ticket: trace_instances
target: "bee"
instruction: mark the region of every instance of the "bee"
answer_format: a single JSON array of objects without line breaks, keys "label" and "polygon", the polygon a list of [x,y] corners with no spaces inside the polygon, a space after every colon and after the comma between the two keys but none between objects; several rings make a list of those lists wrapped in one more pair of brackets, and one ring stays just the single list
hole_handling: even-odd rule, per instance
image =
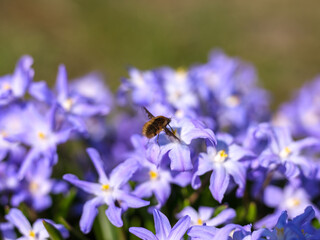
[{"label": "bee", "polygon": [[[180,139],[175,135],[175,131],[173,130],[169,124],[171,121],[171,119],[163,116],[158,116],[156,117],[151,114],[144,106],[143,108],[147,114],[150,120],[144,124],[142,131],[142,134],[148,138],[150,139],[151,138],[157,135],[157,143],[158,141],[160,132],[164,130],[165,134],[176,139],[176,140],[180,141]],[[167,128],[168,125],[170,129]]]}]

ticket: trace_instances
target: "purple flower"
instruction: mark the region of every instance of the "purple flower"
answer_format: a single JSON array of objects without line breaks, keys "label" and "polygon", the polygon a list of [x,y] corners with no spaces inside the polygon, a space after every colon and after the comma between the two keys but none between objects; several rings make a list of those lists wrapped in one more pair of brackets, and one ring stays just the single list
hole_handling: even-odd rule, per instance
[{"label": "purple flower", "polygon": [[44,102],[50,105],[57,104],[64,111],[66,118],[76,127],[79,132],[85,132],[86,128],[84,120],[89,117],[100,115],[105,115],[110,112],[111,99],[109,91],[104,85],[100,76],[96,74],[91,74],[77,80],[69,86],[66,69],[64,65],[60,65],[59,68],[55,88],[55,92],[52,92],[47,86],[45,82],[41,82],[33,83],[30,89],[30,94],[40,101]]},{"label": "purple flower", "polygon": [[212,145],[216,145],[216,140],[213,131],[205,127],[202,122],[195,120],[185,119],[177,120],[173,119],[171,126],[175,129],[176,135],[181,141],[181,142],[173,139],[168,142],[163,146],[161,151],[164,154],[168,152],[168,155],[171,161],[171,170],[180,171],[187,171],[192,169],[193,167],[191,159],[191,153],[189,145],[191,144],[192,140],[201,138],[207,140]]},{"label": "purple flower", "polygon": [[129,68],[129,79],[123,79],[120,87],[118,91],[118,99],[121,105],[128,102],[128,94],[131,94],[132,102],[140,106],[148,106],[156,102],[160,102],[163,98],[163,90],[160,85],[159,80],[154,71],[148,71],[142,72],[135,68]]},{"label": "purple flower", "polygon": [[[165,163],[163,156],[161,153],[161,149],[159,145],[155,143],[151,143],[147,145],[147,149],[143,149],[143,150],[131,155],[130,158],[136,159],[140,163],[140,168],[135,174],[133,178],[135,180],[139,183],[133,193],[139,197],[151,197],[152,194],[154,194],[158,202],[157,208],[159,208],[165,204],[171,193],[171,184],[176,184],[183,187],[190,183],[191,177],[191,172],[173,172],[169,169],[168,164]],[[138,135],[136,135],[134,140],[138,140]],[[141,154],[144,150],[146,155]]]},{"label": "purple flower", "polygon": [[67,141],[72,130],[71,126],[56,126],[56,108],[54,105],[49,111],[41,112],[33,105],[29,104],[26,109],[24,117],[29,120],[25,122],[25,127],[24,132],[19,135],[17,139],[18,140],[30,147],[29,151],[23,162],[19,171],[19,178],[23,178],[25,174],[36,158],[43,157],[44,159],[48,159],[51,165],[55,164],[57,161],[57,156],[56,149],[58,144],[63,143]]},{"label": "purple flower", "polygon": [[[13,207],[7,215],[6,214],[6,219],[17,228],[22,235],[23,236],[18,239],[25,240],[33,239],[38,240],[44,240],[49,239],[49,235],[42,222],[43,219],[38,219],[31,227],[31,225],[27,219],[22,213],[19,209],[14,208]],[[44,219],[46,221],[52,224],[55,228],[59,230],[64,238],[67,238],[69,235],[68,231],[60,224],[56,224],[52,221],[48,219]]]},{"label": "purple flower", "polygon": [[234,181],[238,186],[237,195],[238,197],[242,196],[245,188],[246,178],[246,167],[240,160],[251,156],[252,153],[242,148],[233,142],[233,138],[229,135],[225,134],[220,134],[218,137],[218,141],[216,147],[208,146],[207,149],[207,153],[201,153],[199,156],[198,168],[194,174],[193,183],[193,187],[197,188],[200,186],[199,182],[198,177],[204,174],[209,171],[213,170],[210,180],[210,184],[209,188],[213,196],[217,201],[221,203],[230,181],[230,176],[232,176]]},{"label": "purple flower", "polygon": [[85,203],[80,221],[80,227],[82,232],[86,233],[90,232],[94,220],[98,212],[98,207],[104,204],[108,205],[108,209],[106,210],[106,214],[111,223],[120,228],[123,224],[121,217],[122,212],[126,210],[128,207],[135,208],[139,208],[150,204],[147,202],[129,193],[127,188],[123,188],[124,186],[132,176],[138,167],[138,163],[131,159],[124,162],[114,168],[108,178],[104,170],[102,160],[98,152],[94,148],[89,148],[87,151],[99,176],[99,182],[97,183],[88,182],[80,180],[74,175],[70,174],[65,174],[63,178],[84,191],[94,195],[95,197]]},{"label": "purple flower", "polygon": [[213,217],[212,216],[214,213],[215,209],[210,207],[205,207],[203,206],[199,207],[199,212],[196,211],[196,210],[189,206],[187,206],[180,212],[176,215],[177,218],[181,218],[187,215],[191,218],[191,226],[197,225],[216,226],[230,222],[236,215],[236,211],[230,208],[228,209],[225,209],[218,214],[217,216]]},{"label": "purple flower", "polygon": [[311,220],[315,217],[314,211],[310,205],[304,211],[302,214],[292,219],[293,220],[288,220],[288,215],[286,211],[282,212],[273,230],[264,235],[269,238],[266,239],[275,240],[279,240],[294,239],[305,240],[320,239],[320,231],[314,229],[311,224]]},{"label": "purple flower", "polygon": [[129,232],[144,240],[181,240],[190,225],[190,217],[186,216],[182,218],[175,224],[173,228],[171,228],[171,226],[167,217],[162,213],[156,209],[154,209],[153,213],[156,233],[155,235],[150,231],[141,227],[131,227],[129,228]]},{"label": "purple flower", "polygon": [[31,67],[32,63],[33,65],[33,59],[29,56],[27,55],[20,58],[17,64],[14,72],[12,75],[8,75],[1,77],[0,78],[0,105],[4,105],[9,103],[15,99],[18,98],[22,98],[24,95],[29,86],[32,81],[34,75],[34,71]]},{"label": "purple flower", "polygon": [[320,115],[319,111],[320,105],[319,97],[320,85],[320,78],[318,75],[313,81],[308,83],[303,86],[291,101],[282,105],[275,116],[273,120],[275,125],[280,126],[289,127],[292,132],[295,136],[313,136],[319,138],[320,136]]},{"label": "purple flower", "polygon": [[31,205],[33,209],[37,211],[41,211],[51,206],[52,204],[52,200],[49,193],[59,194],[57,193],[66,192],[67,188],[66,183],[54,180],[50,178],[52,172],[52,168],[49,162],[43,159],[39,159],[34,162],[33,167],[29,169],[23,181],[20,181],[19,186],[15,191],[12,197],[11,202],[12,205],[17,207],[22,202],[26,203]]},{"label": "purple flower", "polygon": [[293,218],[303,213],[303,212],[306,207],[311,205],[316,211],[316,215],[319,219],[320,215],[319,210],[313,205],[307,192],[302,188],[296,188],[291,185],[287,185],[283,190],[281,188],[274,186],[269,186],[265,189],[264,196],[264,200],[265,204],[269,207],[275,208],[275,213],[268,215],[257,222],[255,225],[256,229],[264,226],[270,228],[274,227],[276,221],[284,210],[289,217],[289,218]]},{"label": "purple flower", "polygon": [[301,154],[302,150],[306,149],[306,148],[319,145],[320,141],[314,138],[307,138],[297,141],[293,141],[290,132],[288,128],[275,127],[271,130],[272,134],[268,147],[260,154],[259,159],[261,166],[262,166],[271,170],[276,168],[284,173],[286,177],[291,178],[297,176],[302,171],[306,177],[314,170],[311,163],[306,157]]}]

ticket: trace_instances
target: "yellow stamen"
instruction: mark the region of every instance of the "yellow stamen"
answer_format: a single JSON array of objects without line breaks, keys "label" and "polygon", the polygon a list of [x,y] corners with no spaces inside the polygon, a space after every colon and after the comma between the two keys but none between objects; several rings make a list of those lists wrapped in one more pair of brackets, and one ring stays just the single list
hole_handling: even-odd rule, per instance
[{"label": "yellow stamen", "polygon": [[278,228],[276,227],[277,236],[279,237],[284,235],[284,228]]},{"label": "yellow stamen", "polygon": [[70,110],[73,104],[73,102],[72,98],[70,98],[66,99],[63,103],[64,110],[65,108],[68,112]]},{"label": "yellow stamen", "polygon": [[181,67],[179,67],[176,71],[176,75],[178,79],[178,80],[183,81],[186,79],[187,72],[185,68]]},{"label": "yellow stamen", "polygon": [[198,217],[197,224],[198,225],[202,225],[203,223],[203,221],[199,218]]},{"label": "yellow stamen", "polygon": [[6,131],[2,130],[0,133],[0,134],[3,138],[8,137],[8,133]]},{"label": "yellow stamen", "polygon": [[287,158],[291,153],[292,152],[290,148],[289,147],[285,147],[282,151],[281,149],[280,155],[279,153],[280,157],[285,158]]},{"label": "yellow stamen", "polygon": [[43,140],[47,137],[46,136],[43,132],[39,132],[38,135],[39,138]]},{"label": "yellow stamen", "polygon": [[226,150],[220,150],[216,155],[214,159],[215,162],[224,162],[225,160],[228,156],[228,154],[224,151]]},{"label": "yellow stamen", "polygon": [[30,230],[29,235],[29,236],[34,238],[36,236],[34,231],[32,230]]},{"label": "yellow stamen", "polygon": [[101,187],[102,190],[105,191],[109,190],[110,189],[110,185],[108,184],[103,184]]},{"label": "yellow stamen", "polygon": [[157,172],[151,170],[150,172],[149,170],[149,175],[151,180],[155,180],[158,176]]},{"label": "yellow stamen", "polygon": [[6,90],[10,90],[11,89],[11,85],[8,83],[4,83],[3,85],[3,89]]},{"label": "yellow stamen", "polygon": [[287,201],[287,206],[288,204],[289,208],[291,208],[299,206],[301,202],[300,199],[296,198],[292,198]]},{"label": "yellow stamen", "polygon": [[36,192],[39,188],[39,184],[33,181],[29,184],[29,188],[30,192]]},{"label": "yellow stamen", "polygon": [[227,106],[231,107],[235,107],[239,105],[240,104],[240,100],[238,96],[233,95],[229,97],[226,99],[226,102]]}]

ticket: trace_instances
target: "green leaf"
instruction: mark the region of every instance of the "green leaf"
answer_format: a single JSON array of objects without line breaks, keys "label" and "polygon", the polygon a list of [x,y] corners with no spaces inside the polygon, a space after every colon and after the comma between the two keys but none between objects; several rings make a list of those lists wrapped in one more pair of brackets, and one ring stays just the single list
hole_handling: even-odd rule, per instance
[{"label": "green leaf", "polygon": [[58,208],[57,213],[55,217],[57,218],[59,217],[66,218],[69,211],[69,209],[73,202],[76,195],[77,190],[75,188],[71,188],[67,196],[62,199],[64,200],[60,201]]},{"label": "green leaf", "polygon": [[105,239],[112,240],[123,240],[125,239],[124,235],[121,230],[121,228],[118,228],[111,224],[107,217],[105,213],[106,208],[108,207],[104,205],[99,208],[99,212],[94,224],[95,239],[100,240],[107,240]]},{"label": "green leaf", "polygon": [[247,221],[252,223],[253,222],[256,220],[257,214],[257,207],[255,203],[253,202],[252,201],[249,205],[246,220],[247,218]]},{"label": "green leaf", "polygon": [[44,220],[42,220],[43,224],[47,231],[51,240],[63,240],[63,238],[61,234],[53,225],[48,222],[47,222]]}]

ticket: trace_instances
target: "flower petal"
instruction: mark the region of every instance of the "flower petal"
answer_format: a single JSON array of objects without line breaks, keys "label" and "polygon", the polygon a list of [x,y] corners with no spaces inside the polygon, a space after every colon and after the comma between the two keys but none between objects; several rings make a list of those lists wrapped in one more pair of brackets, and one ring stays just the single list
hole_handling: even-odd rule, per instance
[{"label": "flower petal", "polygon": [[181,218],[175,225],[172,229],[168,237],[168,240],[180,240],[184,235],[190,226],[191,220],[189,216],[184,216],[186,217]]},{"label": "flower petal", "polygon": [[21,211],[15,208],[11,208],[9,212],[5,217],[8,221],[12,223],[15,227],[19,229],[20,233],[21,233],[27,237],[32,229],[32,228],[29,222],[26,217],[25,217]]},{"label": "flower petal", "polygon": [[122,209],[118,207],[113,204],[110,204],[108,208],[105,212],[109,220],[113,225],[117,227],[121,227],[123,226],[123,222],[121,218],[122,210]]},{"label": "flower petal", "polygon": [[227,173],[231,175],[238,186],[237,192],[237,196],[240,197],[243,195],[245,189],[246,179],[246,169],[244,165],[240,162],[234,161],[227,161],[224,166],[225,166]]},{"label": "flower petal", "polygon": [[92,148],[87,148],[87,150],[86,150],[92,161],[97,172],[99,176],[99,182],[105,184],[106,184],[109,182],[107,177],[103,166],[103,162],[100,155],[96,149]]},{"label": "flower petal", "polygon": [[227,223],[229,221],[235,217],[236,215],[236,214],[235,210],[230,208],[231,209],[226,209],[219,213],[217,216],[206,222],[208,226],[216,226]]},{"label": "flower petal", "polygon": [[167,239],[168,236],[171,230],[171,226],[167,217],[157,209],[154,209],[153,212],[154,222],[155,226],[156,236],[158,239]]},{"label": "flower petal", "polygon": [[209,188],[211,192],[213,197],[220,203],[221,203],[227,188],[229,184],[229,179],[230,179],[229,175],[224,167],[220,164],[216,164],[210,179],[210,184]]},{"label": "flower petal", "polygon": [[104,203],[102,198],[96,197],[86,202],[83,207],[82,215],[80,221],[80,228],[82,232],[86,234],[90,232],[92,228],[93,223],[95,218],[98,213],[98,207]]},{"label": "flower petal", "polygon": [[181,143],[173,143],[168,145],[172,146],[171,147],[171,149],[168,154],[171,161],[170,168],[175,171],[187,171],[192,169],[193,167],[190,156],[190,150],[188,146],[180,144]]},{"label": "flower petal", "polygon": [[56,81],[56,90],[58,94],[58,97],[59,101],[63,101],[63,100],[67,99],[68,95],[68,83],[67,72],[65,66],[61,64],[59,67],[58,72],[57,78]]},{"label": "flower petal", "polygon": [[212,239],[215,235],[218,230],[217,228],[208,226],[194,226],[189,229],[187,234],[193,239]]},{"label": "flower petal", "polygon": [[86,192],[91,193],[97,195],[101,190],[101,184],[94,183],[81,180],[77,179],[79,178],[72,174],[65,174],[63,177],[63,179],[69,182],[79,188]]},{"label": "flower petal", "polygon": [[118,188],[120,187],[127,182],[132,176],[135,173],[139,166],[138,162],[132,159],[130,159],[120,164],[115,168],[111,172],[109,180],[110,180],[110,184],[114,187]]},{"label": "flower petal", "polygon": [[158,238],[150,231],[141,227],[130,227],[129,230],[129,232],[133,234],[143,240],[158,240]]},{"label": "flower petal", "polygon": [[117,199],[122,201],[126,203],[128,206],[129,207],[134,208],[138,208],[146,206],[150,204],[150,202],[139,198],[131,194],[129,194],[123,191],[119,191],[117,195]]}]

